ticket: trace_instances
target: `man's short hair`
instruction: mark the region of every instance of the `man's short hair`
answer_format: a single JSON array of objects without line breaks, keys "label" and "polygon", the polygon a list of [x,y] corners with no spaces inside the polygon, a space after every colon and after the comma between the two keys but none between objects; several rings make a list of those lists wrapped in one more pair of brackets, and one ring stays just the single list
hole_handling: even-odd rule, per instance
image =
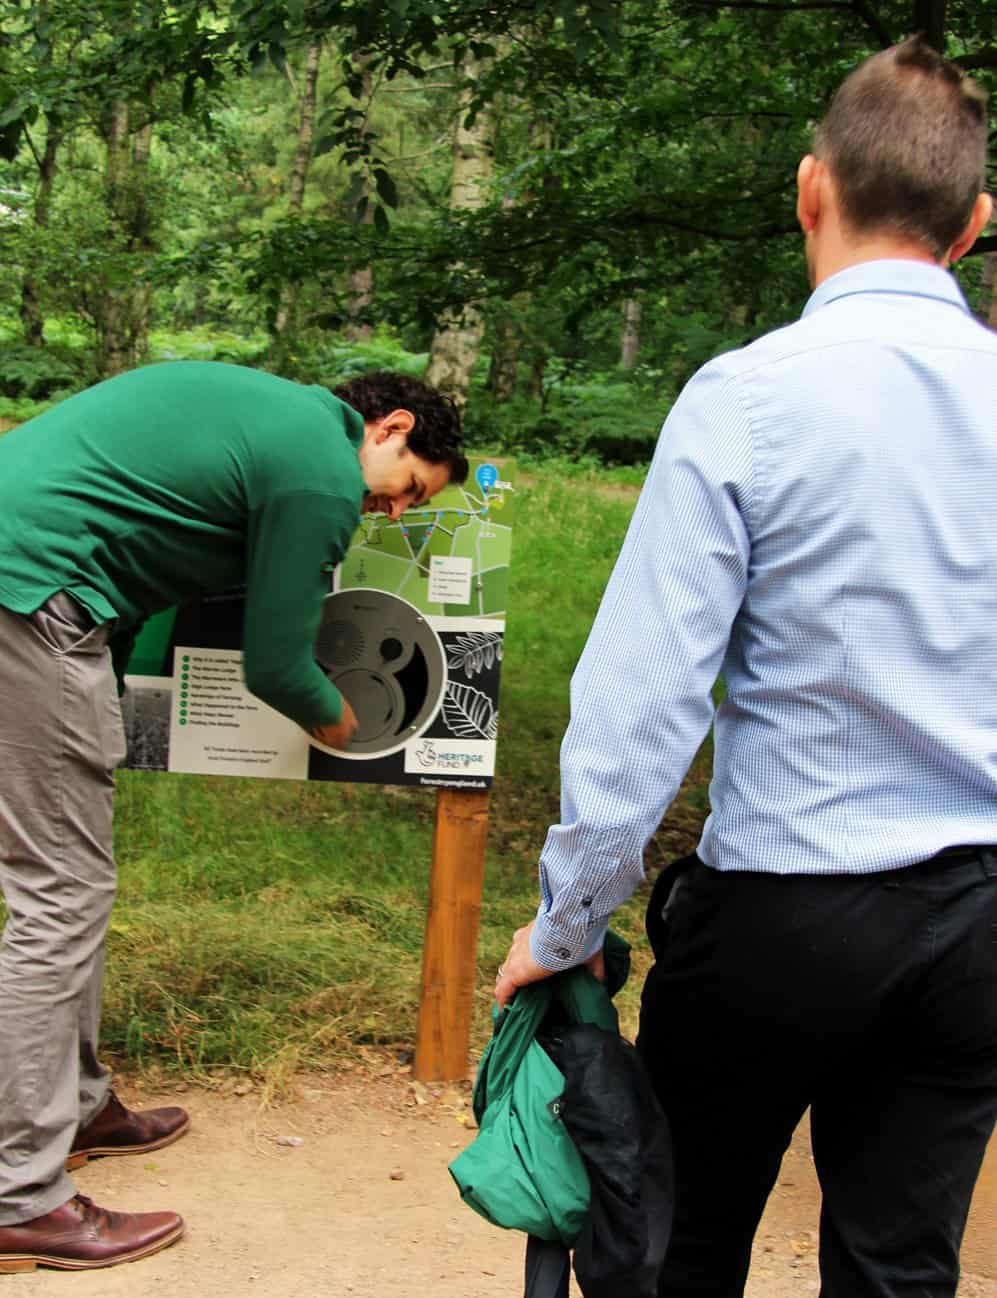
[{"label": "man's short hair", "polygon": [[856,232],[889,231],[925,244],[940,261],[966,227],[976,200],[985,187],[987,152],[986,95],[959,67],[943,58],[918,35],[866,59],[843,81],[815,135],[815,155],[827,163],[835,180],[844,220]]},{"label": "man's short hair", "polygon": [[430,463],[447,465],[451,482],[462,483],[467,479],[468,465],[462,446],[461,424],[458,408],[451,399],[422,381],[405,374],[391,371],[378,371],[362,375],[332,389],[333,394],[358,411],[366,421],[374,421],[398,409],[410,410],[416,421],[407,439],[408,448],[416,455]]}]

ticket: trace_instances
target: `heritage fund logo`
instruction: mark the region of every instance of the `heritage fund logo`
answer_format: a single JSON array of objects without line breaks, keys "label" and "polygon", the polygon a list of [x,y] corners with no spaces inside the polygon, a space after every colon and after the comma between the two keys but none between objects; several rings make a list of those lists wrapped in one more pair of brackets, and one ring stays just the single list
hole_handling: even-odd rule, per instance
[{"label": "heritage fund logo", "polygon": [[495,742],[475,740],[457,740],[449,738],[424,738],[406,747],[405,768],[408,773],[442,773],[475,777],[493,775]]}]

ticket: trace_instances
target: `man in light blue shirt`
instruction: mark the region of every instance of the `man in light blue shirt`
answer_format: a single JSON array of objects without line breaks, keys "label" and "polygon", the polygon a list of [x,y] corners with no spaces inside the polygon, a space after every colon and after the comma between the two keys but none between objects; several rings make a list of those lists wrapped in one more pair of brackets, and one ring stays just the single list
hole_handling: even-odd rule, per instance
[{"label": "man in light blue shirt", "polygon": [[[956,1291],[959,1247],[973,1187],[997,1112],[997,526],[997,337],[974,320],[947,268],[970,248],[992,213],[984,187],[987,123],[983,94],[916,38],[867,60],[845,81],[798,172],[798,210],[814,292],[800,321],[703,367],[668,417],[641,498],[572,685],[572,719],[562,747],[562,814],[540,856],[541,905],[535,922],[517,933],[495,987],[502,1004],[523,984],[587,960],[597,969],[608,916],[643,879],[642,854],[712,722],[716,729],[711,811],[696,855],[671,872],[653,895],[647,920],[657,962],[645,986],[638,1047],[674,1128],[677,1180],[675,1229],[659,1290],[663,1298],[732,1298],[743,1293],[754,1232],[790,1136],[808,1105],[822,1191],[822,1298],[948,1298]],[[721,673],[727,694],[714,719],[710,688]]]}]

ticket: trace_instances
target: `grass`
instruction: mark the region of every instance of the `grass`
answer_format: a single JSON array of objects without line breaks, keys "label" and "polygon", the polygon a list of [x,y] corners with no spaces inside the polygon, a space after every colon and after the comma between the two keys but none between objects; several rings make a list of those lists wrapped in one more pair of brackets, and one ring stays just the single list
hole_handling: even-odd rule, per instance
[{"label": "grass", "polygon": [[[122,881],[108,941],[104,1041],[119,1063],[196,1075],[235,1069],[266,1077],[297,1067],[323,1068],[369,1044],[412,1047],[415,1032],[435,802],[424,790],[120,772],[115,842]],[[492,790],[473,1040],[485,1042],[494,974],[514,928],[529,920],[536,907],[536,861],[547,827],[558,815],[558,749],[568,715],[568,683],[636,500],[635,488],[594,475],[567,476],[549,464],[531,469],[518,506],[503,675],[497,776]],[[703,755],[648,852],[651,868],[694,846],[705,811]],[[644,952],[641,895],[619,911],[614,926],[638,946],[635,973],[620,999],[625,1029],[633,1032]]]}]

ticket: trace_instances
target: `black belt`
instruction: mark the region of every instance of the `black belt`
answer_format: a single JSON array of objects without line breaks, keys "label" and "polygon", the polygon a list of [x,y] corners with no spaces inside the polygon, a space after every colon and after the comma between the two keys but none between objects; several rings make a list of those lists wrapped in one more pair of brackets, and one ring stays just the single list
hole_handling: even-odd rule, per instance
[{"label": "black belt", "polygon": [[996,852],[997,848],[994,844],[980,844],[978,845],[956,845],[943,850],[935,855],[931,860],[963,860],[975,858],[984,852]]},{"label": "black belt", "polygon": [[912,877],[929,877],[940,875],[962,863],[978,862],[987,876],[997,876],[997,847],[991,844],[971,845],[967,843],[949,847],[929,858],[904,866],[897,867],[883,872],[882,878],[908,879]]}]

